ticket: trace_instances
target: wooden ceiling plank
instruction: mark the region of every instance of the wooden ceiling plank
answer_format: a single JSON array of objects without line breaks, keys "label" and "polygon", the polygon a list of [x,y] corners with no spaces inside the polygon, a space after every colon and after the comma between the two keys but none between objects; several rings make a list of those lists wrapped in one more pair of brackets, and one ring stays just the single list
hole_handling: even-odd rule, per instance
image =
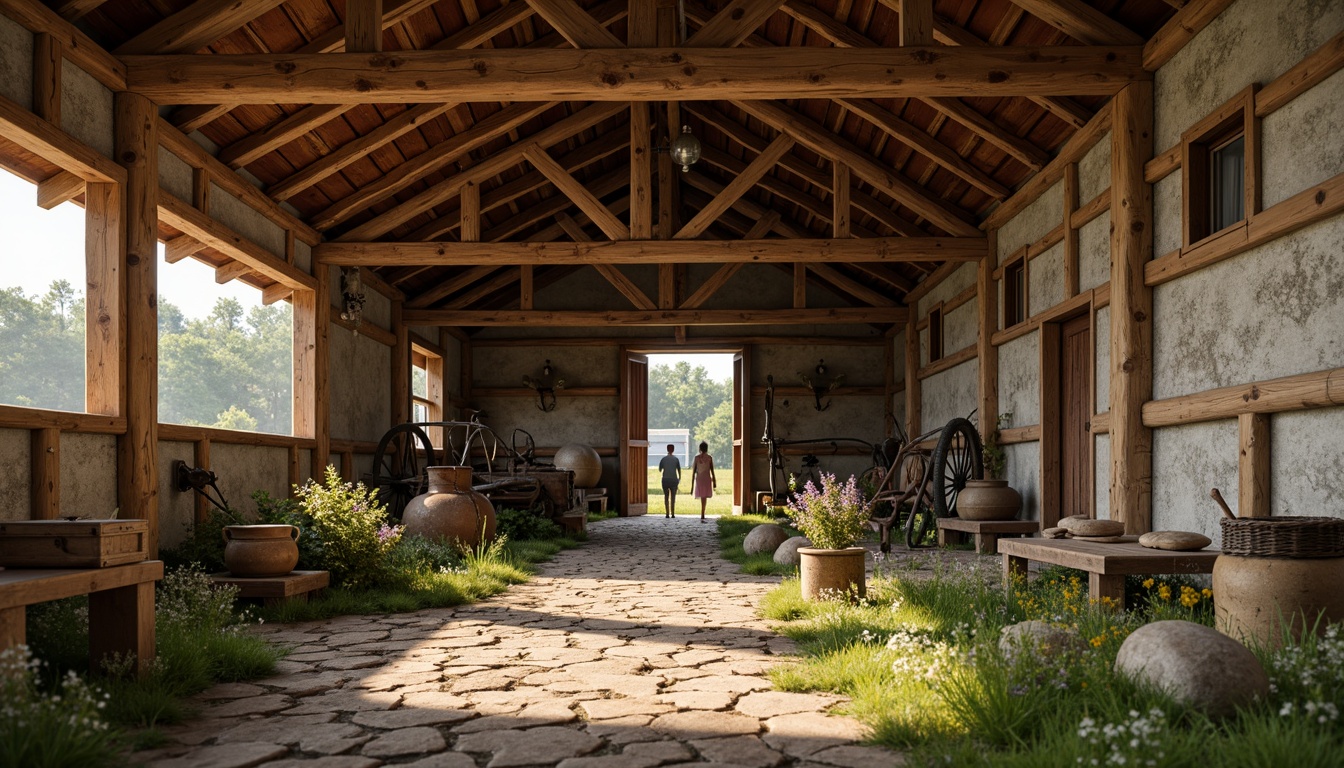
[{"label": "wooden ceiling plank", "polygon": [[477,122],[464,132],[452,136],[390,170],[375,181],[360,188],[313,217],[311,222],[317,229],[325,229],[345,221],[376,203],[413,184],[424,175],[438,170],[464,156],[470,151],[494,140],[556,105],[554,102],[513,104]]},{"label": "wooden ceiling plank", "polygon": [[408,103],[483,100],[521,102],[557,99],[580,101],[674,101],[717,99],[880,98],[1041,95],[1112,95],[1129,83],[1152,79],[1142,67],[1142,47],[1055,46],[1051,47],[970,47],[923,49],[742,48],[557,50],[541,49],[406,51],[371,61],[369,54],[277,54],[124,56],[128,88],[162,104],[243,103]]},{"label": "wooden ceiling plank", "polygon": [[815,152],[836,161],[844,162],[863,179],[951,234],[969,237],[980,231],[968,221],[968,215],[928,196],[928,192],[887,169],[883,165],[843,139],[832,134],[800,114],[776,103],[753,101],[733,101],[737,107],[793,137]]},{"label": "wooden ceiling plank", "polygon": [[847,238],[851,236],[851,205],[850,198],[851,188],[850,171],[848,166],[841,162],[835,162],[831,164],[833,169],[832,218],[832,236],[838,238]]},{"label": "wooden ceiling plank", "polygon": [[310,105],[266,128],[229,145],[219,152],[217,159],[235,169],[245,166],[309,132],[315,128],[353,109],[353,105]]},{"label": "wooden ceiling plank", "polygon": [[105,3],[107,0],[60,0],[51,5],[52,9],[66,21],[73,22],[89,14]]},{"label": "wooden ceiling plank", "polygon": [[893,238],[808,239],[790,238],[751,240],[699,240],[692,243],[673,240],[633,240],[566,243],[500,242],[446,242],[424,243],[396,242],[322,243],[313,249],[318,262],[339,266],[468,266],[482,264],[511,265],[594,264],[773,262],[867,262],[882,263],[975,261],[984,257],[986,251],[984,238],[897,237]]},{"label": "wooden ceiling plank", "polygon": [[1103,12],[1080,0],[1012,0],[1012,2],[1043,21],[1086,45],[1141,45],[1145,42],[1143,37],[1111,18]]},{"label": "wooden ceiling plank", "polygon": [[841,308],[769,310],[698,309],[609,311],[605,310],[520,311],[516,310],[407,310],[404,316],[406,322],[413,325],[476,326],[584,327],[620,326],[787,325],[893,323],[905,323],[909,313],[904,307],[861,307],[857,308]]},{"label": "wooden ceiling plank", "polygon": [[735,202],[763,176],[792,148],[795,142],[794,138],[786,134],[781,134],[762,152],[712,200],[711,204],[701,210],[674,235],[674,239],[693,239],[704,233],[711,223]]},{"label": "wooden ceiling plank", "polygon": [[902,291],[907,291],[915,285],[914,281],[885,267],[869,264],[858,263],[848,265],[852,268],[877,280],[892,286]]},{"label": "wooden ceiling plank", "polygon": [[335,239],[343,241],[356,241],[372,239],[429,210],[460,193],[463,184],[488,178],[520,162],[527,147],[533,144],[543,147],[549,146],[591,127],[623,110],[626,105],[615,103],[601,103],[591,105],[569,117],[549,125],[527,139],[495,153],[471,168],[438,183],[423,192]]},{"label": "wooden ceiling plank", "polygon": [[188,54],[193,53],[222,38],[281,4],[285,0],[203,0],[187,4],[182,10],[164,19],[117,47],[114,51],[117,55],[174,54]]},{"label": "wooden ceiling plank", "polygon": [[900,0],[898,35],[900,46],[929,46],[934,43],[933,24],[933,0]]},{"label": "wooden ceiling plank", "polygon": [[525,0],[539,15],[576,48],[623,48],[625,44],[572,0]]},{"label": "wooden ceiling plank", "polygon": [[185,133],[190,133],[201,128],[226,114],[233,109],[233,105],[188,105],[175,110],[170,117],[170,123]]},{"label": "wooden ceiling plank", "polygon": [[739,45],[783,5],[784,0],[731,0],[726,6],[716,14],[685,42],[685,46],[695,48],[731,48]]},{"label": "wooden ceiling plank", "polygon": [[346,0],[345,38],[345,50],[352,52],[372,53],[382,51],[384,0]]},{"label": "wooden ceiling plank", "polygon": [[816,275],[840,290],[872,306],[892,307],[898,304],[894,299],[855,280],[824,264],[813,263],[806,266]]},{"label": "wooden ceiling plank", "polygon": [[607,237],[613,240],[626,240],[630,238],[629,230],[594,194],[556,162],[545,150],[535,144],[531,144],[524,150],[523,157],[551,181],[554,186],[592,219]]}]

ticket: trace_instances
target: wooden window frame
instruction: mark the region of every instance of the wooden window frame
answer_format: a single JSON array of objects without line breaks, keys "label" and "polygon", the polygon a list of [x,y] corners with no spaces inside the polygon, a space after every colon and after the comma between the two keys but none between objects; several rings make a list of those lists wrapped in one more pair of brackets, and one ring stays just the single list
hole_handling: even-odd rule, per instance
[{"label": "wooden window frame", "polygon": [[[1025,322],[1029,316],[1027,309],[1028,303],[1028,261],[1025,249],[1004,264],[1002,280],[1003,290],[1003,326],[1004,330]],[[1018,290],[1014,290],[1014,277],[1018,282]]]},{"label": "wooden window frame", "polygon": [[[1259,128],[1254,107],[1255,85],[1244,90],[1184,132],[1181,140],[1182,166],[1182,247],[1187,249],[1199,246],[1247,223],[1259,209]],[[1243,218],[1214,231],[1212,227],[1213,178],[1212,159],[1214,153],[1239,137],[1244,139],[1243,158]]]},{"label": "wooden window frame", "polygon": [[944,328],[943,303],[939,302],[930,309],[926,319],[928,330],[929,347],[928,352],[928,365],[944,358]]},{"label": "wooden window frame", "polygon": [[[432,349],[412,341],[411,348],[411,368],[418,367],[426,371],[426,397],[421,397],[414,392],[413,375],[408,378],[411,388],[412,418],[414,421],[414,409],[417,404],[425,407],[427,415],[425,421],[444,421],[444,359],[441,351]],[[443,446],[443,428],[430,428],[427,432],[433,446],[438,448]]]}]

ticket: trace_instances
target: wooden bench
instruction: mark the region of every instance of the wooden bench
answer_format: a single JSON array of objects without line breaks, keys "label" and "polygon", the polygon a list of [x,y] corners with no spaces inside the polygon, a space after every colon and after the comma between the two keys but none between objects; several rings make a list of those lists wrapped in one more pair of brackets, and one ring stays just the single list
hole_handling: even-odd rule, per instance
[{"label": "wooden bench", "polygon": [[1097,602],[1107,598],[1120,608],[1124,606],[1124,584],[1126,575],[1211,573],[1219,551],[1209,549],[1183,552],[1152,549],[1140,546],[1136,538],[1120,543],[1101,543],[1068,539],[1007,539],[997,543],[1003,558],[1005,585],[1015,574],[1025,577],[1029,560],[1088,571],[1090,599]]},{"label": "wooden bench", "polygon": [[323,570],[297,570],[283,576],[260,578],[238,577],[226,572],[213,574],[209,577],[215,586],[233,586],[238,588],[239,598],[261,599],[267,607],[291,601],[306,601],[310,595],[315,595],[330,585],[330,572]]},{"label": "wooden bench", "polygon": [[954,517],[937,519],[938,533],[938,542],[940,546],[954,545],[963,542],[967,534],[973,535],[976,553],[992,555],[998,553],[997,545],[1001,537],[1029,536],[1040,531],[1039,522],[1026,520],[980,521],[965,520]]},{"label": "wooden bench", "polygon": [[608,490],[604,487],[597,488],[580,488],[576,489],[576,493],[582,494],[582,502],[581,506],[589,512],[605,513],[607,509],[608,497]]},{"label": "wooden bench", "polygon": [[94,569],[0,569],[0,649],[26,643],[26,606],[81,595],[89,595],[89,644],[91,665],[98,668],[110,655],[133,656],[135,673],[144,674],[155,657],[155,618],[154,583],[164,576],[163,562],[156,560]]}]

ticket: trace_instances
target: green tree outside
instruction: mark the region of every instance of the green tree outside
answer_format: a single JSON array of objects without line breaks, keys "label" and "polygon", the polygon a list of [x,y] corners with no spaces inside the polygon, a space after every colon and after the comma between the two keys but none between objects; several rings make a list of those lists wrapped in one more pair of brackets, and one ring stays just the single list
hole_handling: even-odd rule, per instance
[{"label": "green tree outside", "polygon": [[650,366],[649,376],[648,427],[653,428],[690,428],[694,443],[706,441],[718,467],[731,467],[732,414],[731,399],[732,381],[714,381],[703,366],[692,367],[687,361],[679,361],[673,365],[655,364]]}]

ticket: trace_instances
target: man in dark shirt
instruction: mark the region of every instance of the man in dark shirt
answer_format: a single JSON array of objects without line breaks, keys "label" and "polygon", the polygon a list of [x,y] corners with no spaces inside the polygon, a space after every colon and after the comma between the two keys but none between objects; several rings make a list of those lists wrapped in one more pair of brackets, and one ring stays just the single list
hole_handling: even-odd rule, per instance
[{"label": "man in dark shirt", "polygon": [[661,459],[658,466],[662,474],[662,485],[664,494],[665,512],[665,518],[675,517],[675,500],[681,477],[681,466],[678,458],[674,455],[675,445],[667,444],[667,455]]}]

